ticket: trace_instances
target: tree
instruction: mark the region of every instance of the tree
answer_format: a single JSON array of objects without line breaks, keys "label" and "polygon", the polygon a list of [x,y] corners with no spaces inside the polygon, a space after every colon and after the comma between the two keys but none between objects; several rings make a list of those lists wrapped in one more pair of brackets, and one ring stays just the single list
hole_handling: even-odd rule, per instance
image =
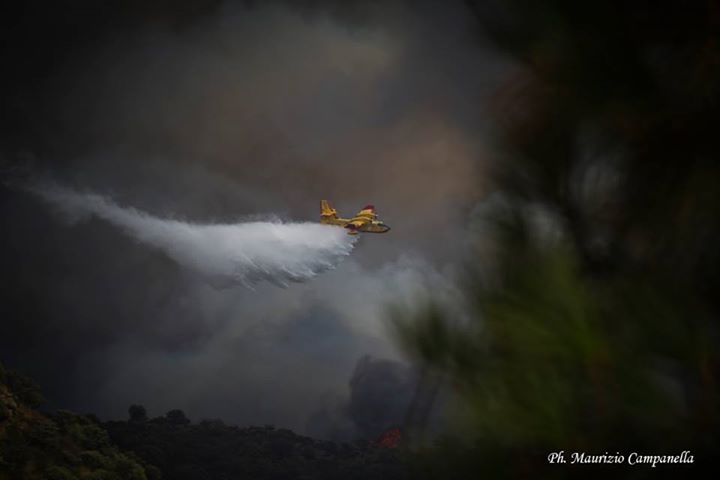
[{"label": "tree", "polygon": [[42,394],[38,385],[31,379],[23,375],[12,370],[5,370],[5,381],[12,392],[19,401],[31,408],[36,408],[45,403],[45,399]]},{"label": "tree", "polygon": [[190,421],[182,410],[176,409],[172,409],[165,414],[166,418],[171,424],[176,425],[185,425],[190,423]]},{"label": "tree", "polygon": [[129,415],[129,421],[134,422],[144,422],[148,420],[147,412],[144,406],[134,404],[129,407],[128,411]]}]

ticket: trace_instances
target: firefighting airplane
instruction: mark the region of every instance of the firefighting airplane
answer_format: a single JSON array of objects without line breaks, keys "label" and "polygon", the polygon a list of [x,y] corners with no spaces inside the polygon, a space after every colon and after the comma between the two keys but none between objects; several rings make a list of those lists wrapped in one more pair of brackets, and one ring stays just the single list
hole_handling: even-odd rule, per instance
[{"label": "firefighting airplane", "polygon": [[337,212],[334,208],[331,208],[327,200],[321,200],[321,212],[320,223],[324,224],[341,226],[348,229],[348,234],[355,235],[360,232],[367,233],[385,233],[389,231],[390,227],[378,220],[373,205],[367,205],[352,218],[342,218],[338,217]]}]

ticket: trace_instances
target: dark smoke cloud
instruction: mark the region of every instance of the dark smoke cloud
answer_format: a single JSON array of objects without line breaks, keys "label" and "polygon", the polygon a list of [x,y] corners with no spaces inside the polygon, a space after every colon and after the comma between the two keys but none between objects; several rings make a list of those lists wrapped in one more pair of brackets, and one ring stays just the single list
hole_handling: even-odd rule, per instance
[{"label": "dark smoke cloud", "polygon": [[[481,107],[501,67],[474,41],[472,21],[461,4],[423,3],[413,11],[401,2],[337,9],[308,1],[302,8],[279,3],[253,7],[217,2],[175,13],[157,6],[106,7],[117,16],[98,8],[83,21],[71,12],[30,11],[2,36],[27,44],[26,54],[10,54],[1,96],[8,100],[0,134],[3,160],[32,159],[32,172],[81,191],[91,191],[157,217],[201,223],[236,222],[276,215],[285,220],[316,221],[319,199],[328,198],[341,213],[350,214],[369,201],[377,205],[382,218],[394,228],[387,236],[360,238],[352,256],[332,271],[284,291],[266,284],[252,293],[240,289],[216,290],[163,253],[133,240],[98,218],[67,227],[34,195],[0,186],[0,253],[3,263],[0,349],[2,360],[33,375],[47,391],[52,406],[95,412],[106,418],[124,417],[129,403],[144,403],[153,416],[180,407],[192,418],[219,417],[238,423],[273,423],[304,431],[308,416],[319,410],[324,398],[366,398],[349,390],[348,380],[362,355],[399,360],[382,324],[384,304],[447,289],[464,236],[464,212],[476,199],[484,152],[478,131],[485,125]],[[68,34],[63,37],[46,15],[53,16]]]},{"label": "dark smoke cloud", "polygon": [[418,380],[417,376],[409,372],[407,367],[397,362],[386,360],[375,360],[367,356],[360,359],[356,366],[350,381],[350,400],[347,407],[349,416],[355,424],[361,436],[367,438],[375,438],[392,427],[402,425],[409,406]]},{"label": "dark smoke cloud", "polygon": [[310,434],[342,441],[350,441],[360,439],[374,440],[388,429],[398,427],[404,428],[407,413],[419,380],[418,372],[404,363],[392,360],[373,358],[367,354],[360,358],[355,366],[349,381],[349,392],[346,398],[327,398],[315,414],[309,418],[307,429]]}]

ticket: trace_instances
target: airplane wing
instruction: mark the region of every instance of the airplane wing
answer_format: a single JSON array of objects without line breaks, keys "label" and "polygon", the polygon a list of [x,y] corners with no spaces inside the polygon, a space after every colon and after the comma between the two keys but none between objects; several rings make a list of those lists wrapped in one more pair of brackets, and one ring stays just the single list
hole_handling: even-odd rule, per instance
[{"label": "airplane wing", "polygon": [[377,216],[375,212],[375,208],[374,205],[367,205],[361,209],[356,215],[354,218],[364,218],[366,217],[372,219],[376,218]]},{"label": "airplane wing", "polygon": [[355,230],[370,222],[376,218],[375,210],[373,205],[368,205],[362,208],[347,224],[346,227],[347,228]]}]

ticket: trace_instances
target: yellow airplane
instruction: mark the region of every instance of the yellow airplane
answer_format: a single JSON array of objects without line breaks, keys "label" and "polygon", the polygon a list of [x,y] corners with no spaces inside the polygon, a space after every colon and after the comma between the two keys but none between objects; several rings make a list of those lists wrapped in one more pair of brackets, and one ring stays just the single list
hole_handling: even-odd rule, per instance
[{"label": "yellow airplane", "polygon": [[385,233],[389,231],[390,227],[378,220],[373,205],[368,205],[364,207],[353,218],[342,218],[338,217],[337,212],[334,208],[331,208],[327,200],[321,200],[321,212],[320,223],[324,224],[341,226],[348,229],[348,234],[354,235],[360,232],[367,233]]}]

